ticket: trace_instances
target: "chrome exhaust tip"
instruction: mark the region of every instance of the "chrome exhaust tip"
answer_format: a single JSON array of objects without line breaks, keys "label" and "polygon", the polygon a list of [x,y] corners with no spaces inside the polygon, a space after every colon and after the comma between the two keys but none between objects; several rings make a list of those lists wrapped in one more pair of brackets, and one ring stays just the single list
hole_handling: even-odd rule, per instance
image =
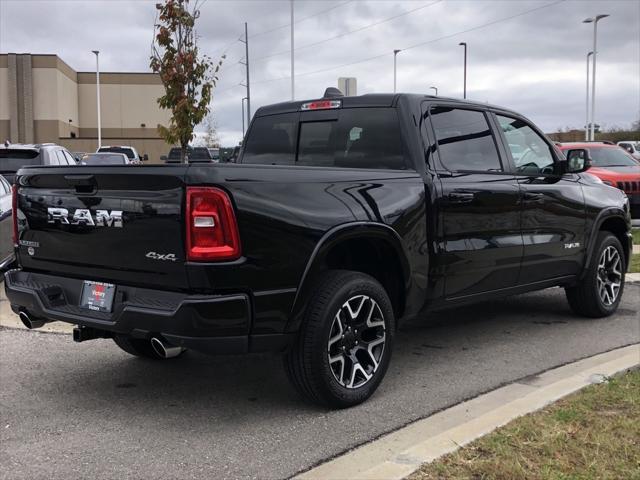
[{"label": "chrome exhaust tip", "polygon": [[29,329],[34,329],[42,327],[47,322],[44,320],[36,318],[32,318],[25,310],[19,312],[19,317],[25,327]]},{"label": "chrome exhaust tip", "polygon": [[163,339],[159,337],[152,337],[150,342],[155,352],[161,357],[166,359],[175,357],[181,354],[185,349],[181,347],[175,346],[168,343]]}]

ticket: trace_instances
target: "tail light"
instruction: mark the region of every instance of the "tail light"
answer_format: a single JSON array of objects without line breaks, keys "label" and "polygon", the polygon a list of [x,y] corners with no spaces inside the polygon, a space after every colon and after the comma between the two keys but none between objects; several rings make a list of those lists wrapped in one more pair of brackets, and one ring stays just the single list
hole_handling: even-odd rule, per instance
[{"label": "tail light", "polygon": [[186,210],[187,227],[186,231],[187,249],[186,256],[189,261],[217,261],[237,259],[241,254],[239,234],[234,211],[229,196],[221,189],[210,187],[187,187]]},{"label": "tail light", "polygon": [[17,184],[12,184],[12,210],[13,232],[13,243],[16,247],[18,244],[18,201],[18,188]]}]

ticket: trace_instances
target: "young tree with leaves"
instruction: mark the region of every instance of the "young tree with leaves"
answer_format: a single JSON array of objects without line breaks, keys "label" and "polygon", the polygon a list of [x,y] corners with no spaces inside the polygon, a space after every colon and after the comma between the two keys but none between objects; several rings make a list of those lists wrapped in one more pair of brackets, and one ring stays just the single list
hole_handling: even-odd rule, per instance
[{"label": "young tree with leaves", "polygon": [[165,0],[165,2],[156,4],[158,19],[155,25],[154,40],[150,65],[152,70],[159,74],[166,93],[158,99],[158,105],[172,111],[169,127],[158,125],[159,134],[167,143],[181,145],[181,162],[185,161],[187,148],[193,137],[193,130],[208,114],[213,91],[218,79],[217,75],[224,57],[214,65],[210,58],[199,54],[195,24],[200,15],[197,0],[190,11],[190,0]]}]

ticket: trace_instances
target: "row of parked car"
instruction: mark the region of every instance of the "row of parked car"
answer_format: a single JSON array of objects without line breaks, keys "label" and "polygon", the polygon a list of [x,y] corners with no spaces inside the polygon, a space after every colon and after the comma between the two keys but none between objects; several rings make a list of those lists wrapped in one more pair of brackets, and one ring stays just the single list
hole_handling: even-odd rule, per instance
[{"label": "row of parked car", "polygon": [[[186,153],[188,163],[235,163],[240,150],[239,146],[231,148],[203,147],[198,147],[188,146]],[[181,148],[174,146],[167,155],[161,156],[161,160],[167,163],[181,163]]]},{"label": "row of parked car", "polygon": [[24,166],[35,165],[49,166],[66,165],[120,165],[137,164],[148,160],[148,155],[140,156],[134,147],[128,146],[102,146],[95,153],[77,152],[71,152],[64,147],[53,143],[31,144],[13,144],[6,142],[0,148],[0,175],[4,176],[9,182],[13,183],[13,179],[17,170]]}]

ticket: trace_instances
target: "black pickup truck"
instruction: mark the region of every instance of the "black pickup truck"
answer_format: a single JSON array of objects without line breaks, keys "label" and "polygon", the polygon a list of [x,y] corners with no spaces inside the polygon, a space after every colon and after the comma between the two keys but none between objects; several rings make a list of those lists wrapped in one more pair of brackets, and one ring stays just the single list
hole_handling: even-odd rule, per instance
[{"label": "black pickup truck", "polygon": [[566,157],[528,120],[515,112],[484,104],[420,95],[382,94],[345,97],[329,90],[322,99],[282,103],[261,108],[255,114],[237,164],[146,165],[134,169],[115,166],[22,168],[18,173],[14,196],[16,252],[20,267],[5,274],[5,289],[13,309],[32,329],[54,320],[76,324],[74,340],[109,338],[129,354],[154,358],[176,357],[187,349],[214,354],[283,351],[287,375],[302,394],[315,402],[341,408],[363,402],[377,389],[388,367],[398,324],[416,316],[427,318],[430,310],[556,286],[564,287],[571,308],[580,315],[599,318],[614,313],[620,302],[632,245],[628,201],[624,193],[588,174],[589,158],[585,150],[571,150]]}]

